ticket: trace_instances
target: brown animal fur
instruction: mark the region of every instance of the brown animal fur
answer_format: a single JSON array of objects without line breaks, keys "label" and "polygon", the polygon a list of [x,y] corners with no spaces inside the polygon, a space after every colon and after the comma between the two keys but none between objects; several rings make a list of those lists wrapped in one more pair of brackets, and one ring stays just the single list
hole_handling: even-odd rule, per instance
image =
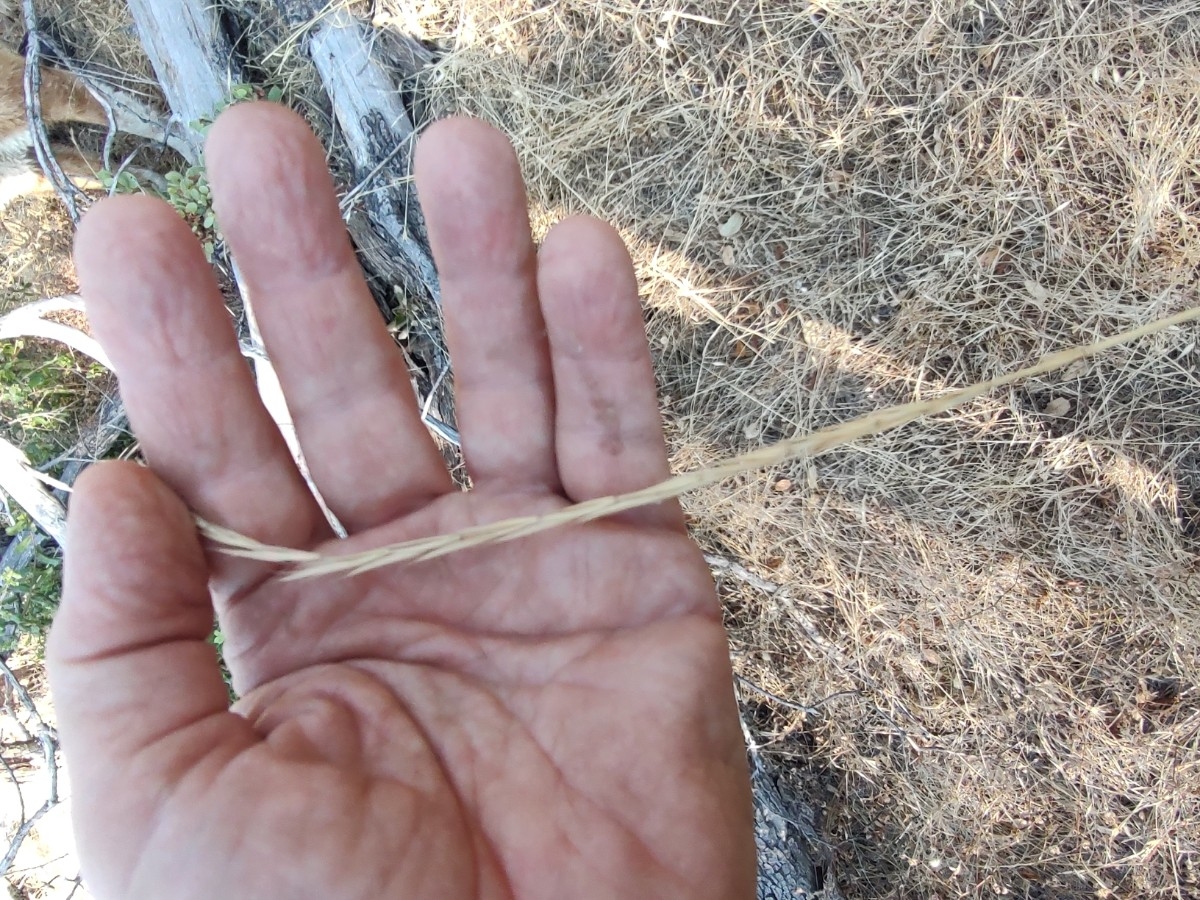
[{"label": "brown animal fur", "polygon": [[[49,188],[48,182],[30,161],[31,141],[27,126],[24,84],[25,60],[18,54],[6,48],[0,48],[0,206],[16,195]],[[70,74],[61,70],[43,67],[41,71],[41,87],[40,94],[43,120],[47,126],[65,122],[80,122],[103,125],[107,122],[105,110],[80,81]],[[98,162],[71,148],[55,148],[55,155],[65,172],[72,178],[94,185]]]},{"label": "brown animal fur", "polygon": [[[83,84],[70,74],[61,70],[43,67],[41,75],[41,89],[40,94],[43,116],[47,124],[68,121],[75,121],[104,125],[107,121],[104,109]],[[0,47],[0,143],[6,143],[11,135],[26,130],[24,79],[25,59],[10,50]]]}]

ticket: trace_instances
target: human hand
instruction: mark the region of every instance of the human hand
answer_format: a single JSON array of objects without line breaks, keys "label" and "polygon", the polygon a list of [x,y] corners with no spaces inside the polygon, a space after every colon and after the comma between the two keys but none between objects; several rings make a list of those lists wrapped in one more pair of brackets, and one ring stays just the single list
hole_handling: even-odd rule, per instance
[{"label": "human hand", "polygon": [[[88,885],[97,898],[750,898],[756,873],[749,787],[720,612],[708,571],[674,503],[429,562],[353,576],[283,583],[269,567],[204,551],[188,510],[269,543],[350,552],[643,487],[669,474],[632,265],[616,232],[593,219],[562,222],[534,252],[518,165],[504,138],[479,122],[451,119],[432,128],[417,150],[417,178],[439,267],[471,492],[457,491],[418,416],[404,364],[372,303],[345,233],[322,149],[298,117],[280,108],[254,104],[228,110],[213,128],[207,157],[220,220],[248,286],[316,485],[351,536],[338,544],[255,391],[204,255],[186,226],[166,204],[138,196],[103,201],[82,224],[76,258],[92,325],[119,372],[124,399],[150,465],[97,464],[80,479],[72,502],[63,603],[48,643],[49,670],[72,782],[77,839]],[[215,606],[238,699],[232,709],[209,643]]]}]

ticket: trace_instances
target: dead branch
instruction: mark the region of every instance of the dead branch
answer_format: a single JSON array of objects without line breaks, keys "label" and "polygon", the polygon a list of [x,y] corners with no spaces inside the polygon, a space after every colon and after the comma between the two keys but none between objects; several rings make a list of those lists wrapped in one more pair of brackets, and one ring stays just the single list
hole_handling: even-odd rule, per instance
[{"label": "dead branch", "polygon": [[77,224],[80,217],[77,199],[87,199],[86,195],[67,177],[51,151],[49,140],[42,114],[41,99],[40,36],[33,0],[23,0],[24,22],[27,34],[27,50],[24,74],[24,87],[28,128],[34,151],[40,167],[65,206],[72,221]]},{"label": "dead branch", "polygon": [[[362,198],[371,220],[391,238],[400,262],[409,269],[402,283],[436,299],[438,292],[436,270],[427,245],[424,223],[411,181],[411,159],[416,133],[397,89],[395,72],[386,71],[371,54],[369,30],[346,10],[339,8],[316,20],[309,37],[310,55],[329,95],[360,179],[347,198]],[[304,3],[288,3],[314,17],[319,11]]]},{"label": "dead branch", "polygon": [[0,438],[0,488],[28,513],[41,529],[61,545],[65,547],[66,527],[66,512],[63,504],[56,499],[45,484],[44,477],[31,466],[23,451],[8,441]]},{"label": "dead branch", "polygon": [[[4,660],[0,658],[0,671],[12,694],[25,711],[35,728],[29,729],[40,745],[45,763],[48,782],[47,799],[30,817],[22,816],[23,821],[11,839],[6,853],[0,860],[0,878],[9,872],[24,841],[41,818],[59,803],[57,754],[58,746],[57,735],[41,717],[28,691]],[[19,794],[21,785],[15,784]]]},{"label": "dead branch", "polygon": [[82,300],[78,295],[72,294],[32,302],[11,311],[0,318],[0,339],[15,339],[23,337],[31,337],[55,340],[91,358],[111,371],[112,365],[98,341],[75,327],[43,318],[46,314],[66,310],[82,312],[84,308]]},{"label": "dead branch", "polygon": [[228,99],[232,84],[243,80],[232,43],[222,29],[215,8],[211,3],[188,0],[178,3],[164,4],[150,0],[130,0],[129,7],[143,44],[169,104],[174,120],[182,126],[178,138],[181,143],[180,151],[192,164],[199,163],[203,149],[203,135],[190,127],[190,123],[209,117]]},{"label": "dead branch", "polygon": [[128,165],[128,161],[118,168],[114,168],[112,162],[113,147],[117,134],[122,132],[167,146],[191,162],[196,161],[188,156],[194,150],[183,136],[186,131],[175,118],[162,116],[145,104],[139,97],[108,82],[79,65],[49,37],[39,34],[40,43],[55,54],[57,64],[69,72],[86,87],[106,113],[108,128],[102,153],[104,167],[115,174]]}]

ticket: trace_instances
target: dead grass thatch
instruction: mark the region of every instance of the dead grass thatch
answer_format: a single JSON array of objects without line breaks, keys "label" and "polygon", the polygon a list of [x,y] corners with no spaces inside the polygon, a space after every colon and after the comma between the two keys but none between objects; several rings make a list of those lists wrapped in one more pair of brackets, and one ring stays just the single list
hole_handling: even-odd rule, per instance
[{"label": "dead grass thatch", "polygon": [[[933,1],[644,4],[632,0],[463,3],[382,1],[376,18],[447,47],[436,81],[444,109],[481,114],[509,132],[523,158],[541,225],[579,210],[613,220],[629,238],[640,272],[677,469],[696,468],[734,452],[1000,374],[1061,346],[1086,342],[1196,303],[1200,8],[1195,2],[1075,3]],[[1200,891],[1200,619],[1195,537],[1200,524],[1200,401],[1195,328],[1185,327],[824,458],[704,490],[687,500],[696,533],[710,551],[737,559],[784,589],[768,598],[731,579],[724,586],[740,673],[809,712],[774,705],[764,723],[826,807],[825,828],[836,849],[836,877],[847,897],[1196,897]]]}]

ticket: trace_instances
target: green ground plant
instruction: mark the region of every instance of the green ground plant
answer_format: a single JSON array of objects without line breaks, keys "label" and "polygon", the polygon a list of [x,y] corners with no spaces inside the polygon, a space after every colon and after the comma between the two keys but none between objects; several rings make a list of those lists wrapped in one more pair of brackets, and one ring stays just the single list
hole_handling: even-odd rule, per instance
[{"label": "green ground plant", "polygon": [[57,349],[52,344],[22,340],[0,341],[0,412],[9,440],[21,447],[35,466],[44,465],[74,441],[71,432],[89,386],[105,377],[105,370],[97,363],[86,361],[69,350]]},{"label": "green ground plant", "polygon": [[[205,166],[201,163],[165,173],[166,191],[162,196],[188,223],[190,228],[200,240],[208,258],[212,258],[219,235]],[[255,100],[282,101],[285,95],[281,87],[268,87],[239,83],[231,88],[229,98],[217,106],[212,114],[190,123],[192,130],[205,135],[221,112],[236,104]],[[101,183],[112,193],[155,193],[128,171],[110,172],[106,170],[100,173]]]},{"label": "green ground plant", "polygon": [[13,511],[8,514],[9,522],[6,532],[10,540],[27,542],[32,562],[21,570],[8,569],[0,573],[0,654],[11,653],[24,638],[31,638],[40,645],[47,633],[61,596],[62,559],[58,549],[49,550],[38,546],[32,521],[22,511]]}]

